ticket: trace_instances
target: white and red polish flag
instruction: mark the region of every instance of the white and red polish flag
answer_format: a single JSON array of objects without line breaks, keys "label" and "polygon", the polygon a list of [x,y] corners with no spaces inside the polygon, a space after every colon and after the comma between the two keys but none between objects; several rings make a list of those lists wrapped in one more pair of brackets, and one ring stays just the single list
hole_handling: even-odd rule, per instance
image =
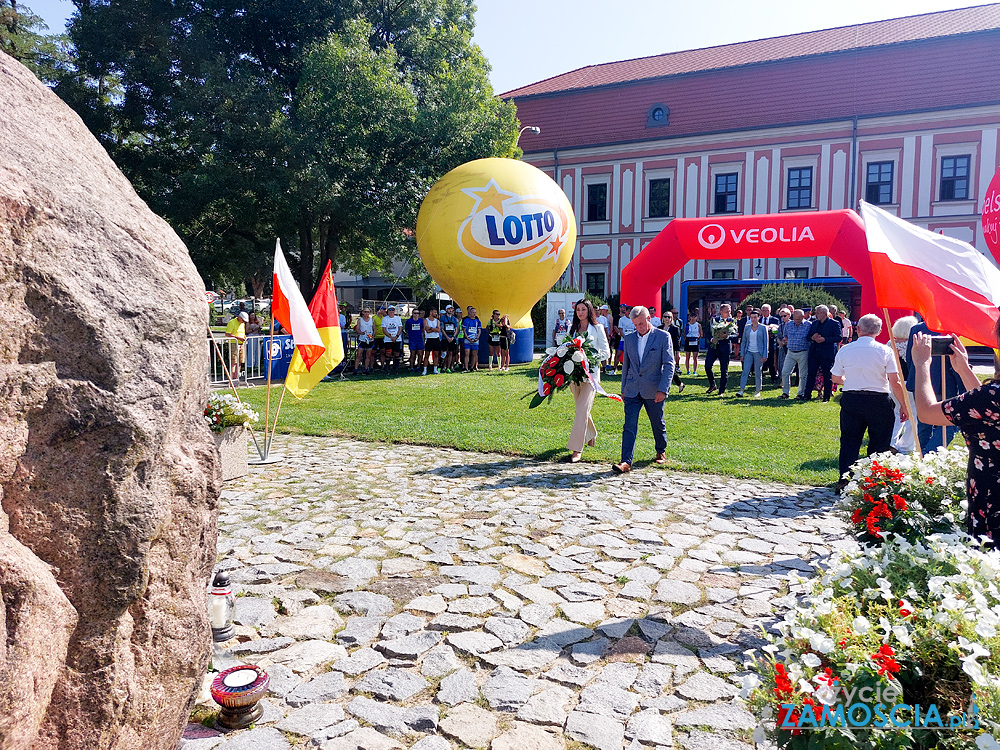
[{"label": "white and red polish flag", "polygon": [[990,347],[996,346],[993,330],[1000,313],[1000,271],[981,253],[968,243],[921,228],[862,201],[861,208],[872,266],[877,307],[883,308],[914,309],[922,315],[930,329],[944,333],[953,333]]},{"label": "white and red polish flag", "polygon": [[283,254],[279,238],[276,242],[273,276],[272,303],[271,308],[273,316],[293,338],[294,343],[308,370],[323,355],[325,348],[312,316],[297,284],[294,279]]}]

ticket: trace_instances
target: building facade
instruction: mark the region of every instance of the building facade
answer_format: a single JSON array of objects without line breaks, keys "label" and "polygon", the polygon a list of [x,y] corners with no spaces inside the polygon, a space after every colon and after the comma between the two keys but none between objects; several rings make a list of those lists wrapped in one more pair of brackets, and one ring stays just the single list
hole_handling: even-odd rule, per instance
[{"label": "building facade", "polygon": [[[563,281],[604,297],[617,294],[621,269],[673,218],[854,209],[864,199],[916,224],[972,243],[988,255],[982,235],[979,205],[1000,160],[1000,6],[996,4],[586,67],[501,95],[516,102],[521,125],[539,127],[542,132],[521,137],[524,159],[552,176],[571,200],[578,223],[578,248]],[[739,299],[762,282],[785,279],[847,281],[845,272],[827,257],[785,259],[740,258],[689,262],[664,288],[664,298],[678,304],[683,296],[701,304]],[[686,282],[696,282],[700,295],[687,295]]]}]

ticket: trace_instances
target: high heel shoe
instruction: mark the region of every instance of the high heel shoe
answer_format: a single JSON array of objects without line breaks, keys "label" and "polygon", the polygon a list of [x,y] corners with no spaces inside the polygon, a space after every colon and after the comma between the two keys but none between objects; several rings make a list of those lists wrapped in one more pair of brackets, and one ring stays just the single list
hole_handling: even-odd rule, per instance
[{"label": "high heel shoe", "polygon": [[581,461],[582,454],[578,452],[572,452],[569,458],[569,463],[577,463]]},{"label": "high heel shoe", "polygon": [[586,445],[591,447],[595,447],[596,445],[596,437],[588,441],[587,441]]}]

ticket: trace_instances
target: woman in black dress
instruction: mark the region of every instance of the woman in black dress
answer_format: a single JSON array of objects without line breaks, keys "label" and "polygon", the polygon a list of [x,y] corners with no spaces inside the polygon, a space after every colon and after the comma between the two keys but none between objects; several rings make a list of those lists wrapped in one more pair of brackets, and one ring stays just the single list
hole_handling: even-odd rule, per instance
[{"label": "woman in black dress", "polygon": [[[969,364],[967,352],[957,336],[952,335],[952,366],[961,379],[967,390],[963,393],[944,401],[937,401],[930,380],[931,336],[919,333],[914,337],[911,366],[916,368],[916,408],[919,421],[933,425],[957,427],[966,439],[969,449],[967,491],[969,499],[967,529],[970,534],[994,545],[1000,542],[1000,382],[995,380],[981,385]],[[995,333],[1000,340],[1000,320]]]}]

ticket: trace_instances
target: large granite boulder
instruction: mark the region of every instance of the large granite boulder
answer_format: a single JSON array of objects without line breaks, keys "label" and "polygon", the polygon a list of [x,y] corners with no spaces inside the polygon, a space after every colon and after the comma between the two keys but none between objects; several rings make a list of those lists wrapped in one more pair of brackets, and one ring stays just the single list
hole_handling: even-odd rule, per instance
[{"label": "large granite boulder", "polygon": [[75,113],[17,63],[0,52],[0,604],[0,749],[175,749],[207,661],[210,642],[205,596],[216,547],[216,510],[219,483],[213,444],[202,415],[207,396],[204,288],[183,244],[167,224],[150,211]]}]

